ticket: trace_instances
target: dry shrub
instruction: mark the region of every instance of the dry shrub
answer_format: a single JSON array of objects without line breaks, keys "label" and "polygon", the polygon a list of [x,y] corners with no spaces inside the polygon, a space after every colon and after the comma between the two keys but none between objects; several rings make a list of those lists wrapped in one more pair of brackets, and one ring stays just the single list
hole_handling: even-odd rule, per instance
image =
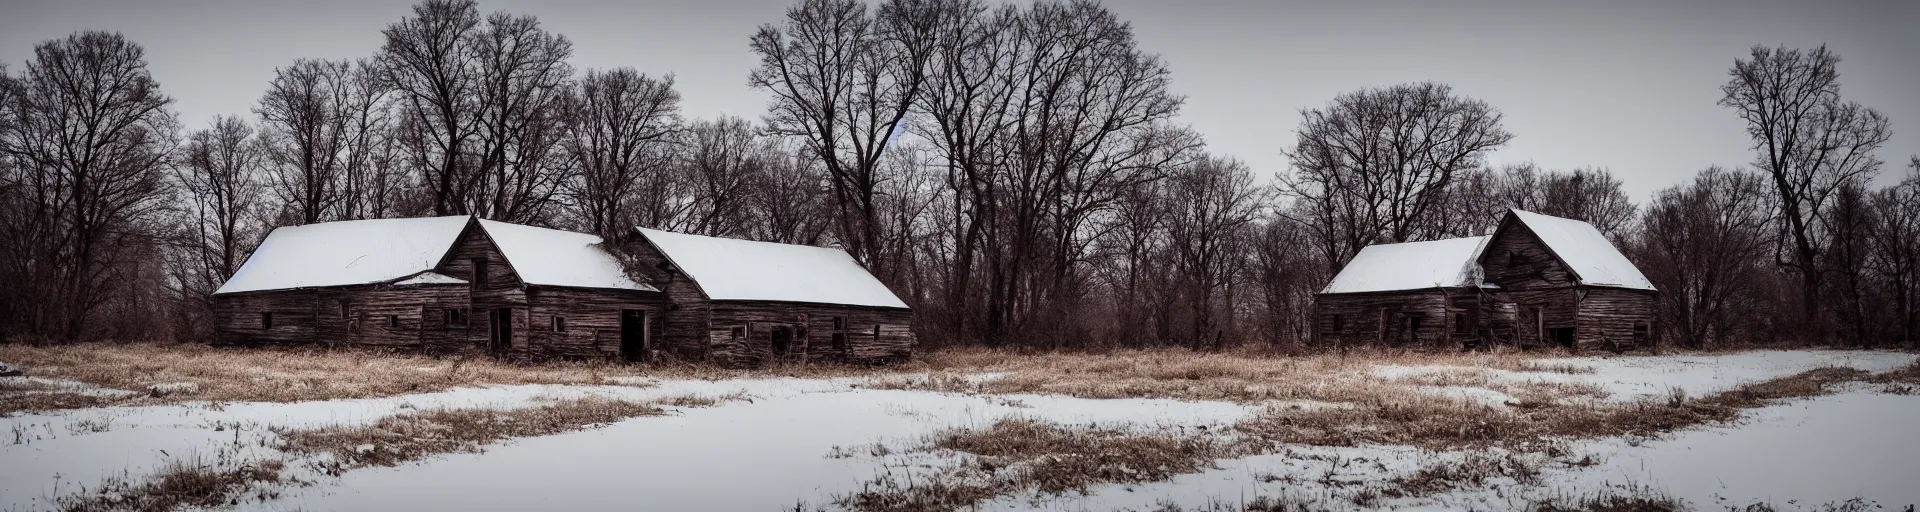
[{"label": "dry shrub", "polygon": [[984,429],[954,429],[935,435],[932,447],[975,454],[978,468],[991,472],[1018,466],[1014,476],[1017,486],[1051,494],[1085,490],[1091,484],[1152,482],[1199,470],[1210,465],[1213,458],[1223,456],[1222,445],[1209,436],[1180,436],[1140,434],[1118,429],[1091,427],[1073,427],[1025,419],[1003,419]]},{"label": "dry shrub", "polygon": [[633,417],[661,415],[664,411],[651,404],[601,398],[579,398],[524,409],[502,410],[475,408],[429,410],[386,417],[370,425],[299,430],[283,429],[274,431],[281,437],[281,451],[299,454],[330,454],[332,459],[318,464],[317,469],[335,476],[347,470],[370,466],[394,466],[438,454],[479,451],[484,445],[511,438],[549,435],[584,429]]},{"label": "dry shrub", "polygon": [[[196,456],[183,460],[171,460],[157,472],[136,484],[129,478],[111,478],[95,491],[57,498],[55,503],[65,512],[139,511],[167,511],[185,508],[212,508],[236,505],[244,496],[261,493],[261,489],[280,482],[283,463],[277,460],[238,462],[226,459],[208,462]],[[269,493],[256,496],[262,500],[276,497]]]},{"label": "dry shrub", "polygon": [[1597,373],[1597,368],[1569,363],[1552,363],[1534,360],[1532,361],[1521,361],[1513,369],[1517,371],[1551,373],[1556,373],[1573,375],[1590,374]]},{"label": "dry shrub", "polygon": [[1049,495],[1085,491],[1095,484],[1155,482],[1208,467],[1215,458],[1227,456],[1226,447],[1212,436],[1151,435],[1095,426],[1068,426],[1027,419],[1003,419],[986,428],[949,430],[935,434],[923,450],[940,449],[973,454],[972,460],[916,480],[889,473],[865,483],[861,491],[836,498],[838,504],[852,510],[962,510],[997,496],[1036,492]]},{"label": "dry shrub", "polygon": [[1679,512],[1689,510],[1685,503],[1678,499],[1651,488],[1635,485],[1629,485],[1616,492],[1611,490],[1598,493],[1570,498],[1555,498],[1532,504],[1526,509],[1532,512]]},{"label": "dry shrub", "polygon": [[1430,496],[1455,490],[1480,488],[1489,480],[1497,478],[1506,478],[1523,485],[1535,483],[1540,472],[1536,461],[1514,453],[1492,454],[1480,452],[1468,452],[1460,460],[1444,460],[1424,466],[1412,474],[1396,478],[1388,482],[1389,487],[1382,493],[1390,498]]}]

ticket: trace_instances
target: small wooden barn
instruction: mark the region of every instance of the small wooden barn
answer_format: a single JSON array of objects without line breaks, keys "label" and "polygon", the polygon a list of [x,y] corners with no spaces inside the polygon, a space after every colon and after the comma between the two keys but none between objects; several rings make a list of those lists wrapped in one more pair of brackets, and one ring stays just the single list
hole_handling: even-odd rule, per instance
[{"label": "small wooden barn", "polygon": [[1370,345],[1468,348],[1507,343],[1524,347],[1555,346],[1576,350],[1651,348],[1657,320],[1657,292],[1643,274],[1598,230],[1585,222],[1510,209],[1494,232],[1489,236],[1370,246],[1362,250],[1316,298],[1313,329],[1316,342],[1335,346]]},{"label": "small wooden barn", "polygon": [[[217,343],[243,345],[298,343],[369,346],[438,353],[482,353],[511,358],[615,358],[641,362],[661,355],[745,366],[779,358],[870,362],[903,359],[912,353],[911,311],[842,250],[711,238],[645,230],[612,245],[592,235],[458,216],[332,222],[275,229],[229,282],[214,293]],[[657,244],[655,240],[694,240],[699,243]]]},{"label": "small wooden barn", "polygon": [[620,249],[634,275],[662,290],[673,307],[664,313],[663,345],[681,356],[744,367],[774,360],[799,361],[826,360],[869,363],[908,359],[915,341],[910,308],[842,249],[690,235],[643,228]]}]

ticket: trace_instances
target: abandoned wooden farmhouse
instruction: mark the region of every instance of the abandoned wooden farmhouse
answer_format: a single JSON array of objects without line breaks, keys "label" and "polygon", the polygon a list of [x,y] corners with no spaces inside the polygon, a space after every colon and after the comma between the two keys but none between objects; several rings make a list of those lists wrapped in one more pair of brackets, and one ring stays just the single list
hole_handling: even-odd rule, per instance
[{"label": "abandoned wooden farmhouse", "polygon": [[1557,346],[1577,351],[1651,348],[1656,325],[1657,291],[1644,276],[1601,232],[1586,222],[1509,209],[1492,235],[1432,241],[1373,245],[1362,249],[1316,298],[1312,325],[1315,342],[1330,346],[1372,345],[1393,347],[1476,348],[1505,343],[1524,347]]},{"label": "abandoned wooden farmhouse", "polygon": [[745,367],[778,360],[803,361],[887,362],[909,358],[914,344],[911,309],[850,256],[839,249],[735,240],[642,229],[611,243],[597,236],[459,216],[343,221],[274,229],[231,279],[214,293],[217,343],[241,345],[304,343],[384,347],[433,353],[482,353],[511,358],[612,358],[641,361],[662,357]]}]

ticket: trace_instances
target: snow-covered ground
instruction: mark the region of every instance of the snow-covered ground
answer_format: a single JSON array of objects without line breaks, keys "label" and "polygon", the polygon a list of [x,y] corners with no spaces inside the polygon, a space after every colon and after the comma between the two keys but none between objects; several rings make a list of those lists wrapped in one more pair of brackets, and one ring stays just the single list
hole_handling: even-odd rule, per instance
[{"label": "snow-covered ground", "polygon": [[[896,465],[943,463],[931,455],[896,453],[943,428],[981,426],[1009,417],[1151,429],[1228,425],[1256,413],[1260,406],[1151,399],[1101,400],[1029,395],[972,395],[860,388],[856,379],[773,379],[710,381],[655,381],[636,386],[498,386],[374,399],[294,403],[238,403],[108,408],[0,417],[0,510],[51,508],[51,498],[120,474],[143,475],[168,459],[223,450],[256,457],[274,457],[267,426],[298,427],[365,423],[412,409],[470,406],[507,408],[538,404],[541,399],[601,395],[641,399],[743,392],[751,399],[627,420],[604,428],[500,443],[479,454],[446,454],[396,468],[369,468],[283,490],[280,500],[241,507],[270,510],[626,510],[642,504],[663,509],[748,510],[792,509],[796,503],[820,505],[882,473],[909,471]],[[1852,391],[1753,411],[1741,426],[1693,429],[1655,440],[1601,440],[1572,443],[1575,452],[1595,455],[1595,467],[1546,469],[1538,486],[1502,485],[1419,500],[1383,500],[1382,505],[1476,509],[1509,509],[1543,497],[1586,494],[1617,485],[1651,486],[1706,510],[1757,502],[1813,505],[1861,497],[1897,508],[1920,500],[1920,444],[1913,442],[1913,426],[1920,423],[1920,396],[1889,395],[1864,385]],[[1467,456],[1405,447],[1299,448],[1287,452],[1219,462],[1218,468],[1151,484],[1098,486],[1089,494],[1033,502],[1024,496],[987,503],[984,510],[1152,510],[1165,501],[1192,507],[1247,501],[1258,495],[1294,496],[1347,506],[1339,482],[1376,480],[1406,473],[1434,460]],[[1617,400],[1663,395],[1676,386],[1694,395],[1834,364],[1881,372],[1914,362],[1913,353],[1798,351],[1706,356],[1583,358],[1547,362],[1595,367],[1594,374],[1500,372],[1501,378],[1554,380],[1600,384]],[[869,454],[876,442],[897,452],[886,457]],[[1433,369],[1380,368],[1388,376]]]}]

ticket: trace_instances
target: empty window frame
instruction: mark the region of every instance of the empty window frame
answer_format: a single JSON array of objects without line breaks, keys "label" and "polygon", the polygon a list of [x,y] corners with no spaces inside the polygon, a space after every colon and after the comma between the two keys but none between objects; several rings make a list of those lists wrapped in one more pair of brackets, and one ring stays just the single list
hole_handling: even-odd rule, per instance
[{"label": "empty window frame", "polygon": [[389,315],[389,328],[399,328],[399,317],[396,315]]},{"label": "empty window frame", "polygon": [[273,328],[273,313],[269,312],[263,312],[261,315],[261,325],[263,330],[269,330]]},{"label": "empty window frame", "polygon": [[1344,316],[1340,314],[1334,314],[1332,317],[1332,332],[1341,332],[1345,330],[1344,320]]},{"label": "empty window frame", "polygon": [[551,317],[551,326],[552,332],[559,333],[566,332],[566,317],[555,315]]},{"label": "empty window frame", "polygon": [[846,322],[844,317],[832,317],[831,345],[834,351],[846,351],[848,345],[846,327]]},{"label": "empty window frame", "polygon": [[472,277],[471,282],[474,287],[483,287],[488,284],[489,262],[484,258],[476,258],[471,261],[472,267]]},{"label": "empty window frame", "polygon": [[443,312],[446,327],[464,327],[468,325],[467,314],[465,309],[459,308],[449,308]]}]

